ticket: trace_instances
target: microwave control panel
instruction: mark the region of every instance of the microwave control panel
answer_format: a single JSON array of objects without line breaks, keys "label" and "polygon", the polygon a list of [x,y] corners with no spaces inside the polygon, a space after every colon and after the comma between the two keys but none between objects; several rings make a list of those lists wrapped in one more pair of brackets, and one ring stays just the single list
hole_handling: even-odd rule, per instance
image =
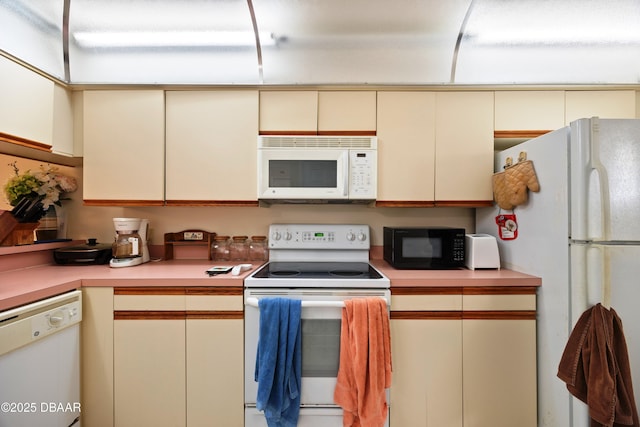
[{"label": "microwave control panel", "polygon": [[376,150],[349,150],[349,198],[354,199],[375,199],[377,195],[377,154]]}]

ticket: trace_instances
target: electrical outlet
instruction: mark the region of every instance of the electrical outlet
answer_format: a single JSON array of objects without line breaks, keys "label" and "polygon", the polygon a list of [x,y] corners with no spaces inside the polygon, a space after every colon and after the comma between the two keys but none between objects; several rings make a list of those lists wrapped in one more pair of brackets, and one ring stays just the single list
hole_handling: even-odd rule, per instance
[{"label": "electrical outlet", "polygon": [[184,232],[183,236],[184,240],[192,240],[190,241],[197,240],[203,240],[204,238],[203,232],[187,231],[189,232]]}]

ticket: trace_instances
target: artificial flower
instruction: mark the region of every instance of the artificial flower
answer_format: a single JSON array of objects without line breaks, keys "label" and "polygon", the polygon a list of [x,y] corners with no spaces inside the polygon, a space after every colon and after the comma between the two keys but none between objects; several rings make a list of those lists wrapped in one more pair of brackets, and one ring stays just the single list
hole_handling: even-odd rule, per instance
[{"label": "artificial flower", "polygon": [[40,170],[33,172],[29,170],[20,175],[16,162],[9,164],[13,167],[15,174],[5,185],[4,190],[7,200],[11,206],[15,206],[23,197],[32,198],[40,198],[45,212],[52,204],[61,206],[61,198],[65,193],[69,193],[77,190],[77,183],[75,178],[60,173],[58,167],[47,165],[47,167],[41,165]]}]

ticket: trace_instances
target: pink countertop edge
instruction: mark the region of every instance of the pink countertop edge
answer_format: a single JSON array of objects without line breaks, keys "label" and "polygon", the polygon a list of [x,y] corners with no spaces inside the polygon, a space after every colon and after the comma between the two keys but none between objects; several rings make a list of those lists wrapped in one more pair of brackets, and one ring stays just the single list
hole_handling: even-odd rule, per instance
[{"label": "pink countertop edge", "polygon": [[108,286],[130,287],[135,286],[185,286],[242,287],[244,278],[251,274],[261,264],[255,263],[253,268],[236,276],[229,274],[210,277],[204,271],[215,265],[231,265],[203,260],[169,260],[171,261],[150,262],[139,266],[124,268],[111,268],[107,265],[64,266],[52,264],[2,272],[0,274],[0,311],[83,287]]},{"label": "pink countertop edge", "polygon": [[[0,311],[83,287],[108,286],[221,286],[242,287],[244,279],[262,264],[254,262],[254,268],[237,276],[221,275],[210,277],[204,271],[214,265],[226,265],[206,260],[170,260],[149,263],[129,268],[111,268],[107,265],[76,266],[45,265],[2,272],[0,274]],[[541,286],[540,278],[508,270],[395,270],[384,261],[375,259],[370,262],[391,280],[392,288],[403,287],[466,287],[489,286]]]},{"label": "pink countertop edge", "polygon": [[391,280],[392,288],[401,287],[468,287],[491,286],[541,286],[541,278],[505,269],[470,270],[465,268],[446,270],[399,270],[392,267],[383,260],[371,260],[371,264],[377,268]]}]

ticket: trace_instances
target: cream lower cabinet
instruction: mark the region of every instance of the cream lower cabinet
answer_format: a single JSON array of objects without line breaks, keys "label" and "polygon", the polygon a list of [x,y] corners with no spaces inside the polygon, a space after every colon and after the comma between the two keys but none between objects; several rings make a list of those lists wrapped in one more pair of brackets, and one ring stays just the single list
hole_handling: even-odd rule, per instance
[{"label": "cream lower cabinet", "polygon": [[462,399],[463,395],[462,346],[462,295],[453,293],[444,295],[427,295],[404,290],[392,291],[391,322],[392,364],[392,383],[390,393],[390,427],[408,426],[417,427],[438,426],[463,427]]},{"label": "cream lower cabinet", "polygon": [[113,287],[83,287],[83,319],[81,325],[81,385],[82,425],[97,427],[114,427],[114,382],[113,369],[114,365],[113,316]]},{"label": "cream lower cabinet", "polygon": [[463,417],[465,427],[535,427],[537,423],[536,370],[536,333],[535,320],[517,320],[505,318],[496,320],[488,319],[463,319],[463,368],[464,376],[463,399]]},{"label": "cream lower cabinet", "polygon": [[155,426],[194,427],[218,425],[225,426],[242,426],[244,417],[243,376],[243,309],[241,288],[210,287],[190,287],[126,288],[85,288],[85,295],[89,297],[83,331],[83,424],[99,427]]},{"label": "cream lower cabinet", "polygon": [[119,427],[134,426],[186,426],[185,351],[185,320],[159,320],[140,317],[133,320],[115,319],[114,324],[114,390],[115,426]]},{"label": "cream lower cabinet", "polygon": [[464,295],[476,291],[457,288],[392,289],[391,328],[393,367],[390,416],[391,427],[405,426],[420,427],[442,426],[453,427],[470,427],[503,426],[534,427],[537,423],[536,350],[535,319],[535,288],[518,289],[517,294],[507,288],[488,288],[483,290],[487,295]]}]

